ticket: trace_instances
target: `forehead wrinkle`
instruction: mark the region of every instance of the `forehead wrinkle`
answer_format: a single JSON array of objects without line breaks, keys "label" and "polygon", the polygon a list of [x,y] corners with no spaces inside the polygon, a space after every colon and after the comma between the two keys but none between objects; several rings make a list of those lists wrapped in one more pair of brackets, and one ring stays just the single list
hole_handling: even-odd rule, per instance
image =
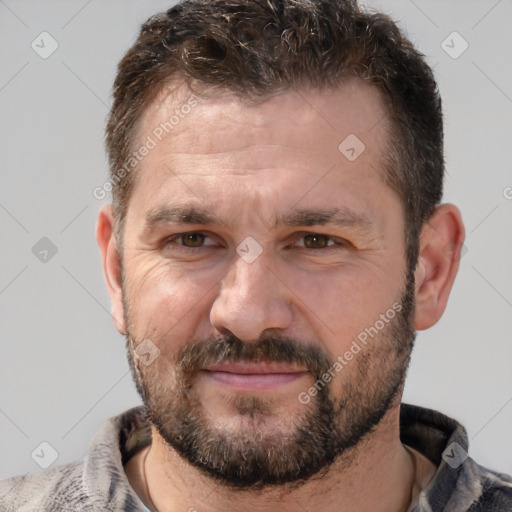
[{"label": "forehead wrinkle", "polygon": [[[271,156],[275,158],[273,152],[276,150],[282,150],[284,154],[279,154],[280,157],[291,154],[296,155],[298,154],[316,156],[315,150],[288,144],[244,144],[236,147],[216,150],[213,145],[207,152],[189,151],[185,148],[181,149],[170,144],[168,149],[170,160],[179,160],[180,156],[188,157],[192,156],[201,160],[210,158],[211,156],[234,155],[239,153],[246,157],[252,154],[263,154],[267,153]],[[216,144],[218,147],[220,144]]]}]

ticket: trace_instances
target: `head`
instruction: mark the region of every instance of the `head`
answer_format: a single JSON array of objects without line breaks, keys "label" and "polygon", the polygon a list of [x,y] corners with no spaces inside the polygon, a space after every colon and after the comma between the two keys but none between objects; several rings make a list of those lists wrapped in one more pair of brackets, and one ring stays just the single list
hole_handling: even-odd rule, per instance
[{"label": "head", "polygon": [[[365,439],[373,435],[388,412],[399,403],[416,329],[428,328],[442,315],[456,271],[464,231],[456,207],[441,204],[443,171],[441,103],[433,75],[425,60],[386,15],[365,13],[352,1],[202,0],[184,2],[144,23],[138,39],[119,64],[106,137],[114,203],[101,211],[98,232],[116,327],[126,336],[129,359],[136,383],[159,435],[191,464],[227,485],[244,488],[299,482],[321,473],[342,456],[348,465]],[[277,384],[242,386],[227,381],[217,365],[248,362],[282,366],[290,374]]]}]

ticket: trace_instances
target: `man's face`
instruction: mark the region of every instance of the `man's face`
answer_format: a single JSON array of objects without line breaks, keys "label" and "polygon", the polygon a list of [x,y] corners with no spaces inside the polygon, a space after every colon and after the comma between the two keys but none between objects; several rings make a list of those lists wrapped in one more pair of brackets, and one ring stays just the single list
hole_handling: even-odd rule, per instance
[{"label": "man's face", "polygon": [[[386,117],[377,90],[355,80],[334,91],[289,91],[257,105],[244,104],[231,95],[192,100],[190,109],[179,107],[188,103],[191,93],[184,87],[168,96],[164,94],[146,110],[138,133],[141,145],[151,137],[156,143],[142,162],[126,216],[123,253],[123,302],[130,361],[138,387],[161,437],[186,459],[228,485],[248,488],[302,480],[329,466],[337,456],[358,445],[390,408],[402,385],[414,336],[412,324],[413,282],[405,276],[404,220],[400,201],[378,172],[386,143]],[[173,116],[173,127],[160,142],[154,133]]]}]

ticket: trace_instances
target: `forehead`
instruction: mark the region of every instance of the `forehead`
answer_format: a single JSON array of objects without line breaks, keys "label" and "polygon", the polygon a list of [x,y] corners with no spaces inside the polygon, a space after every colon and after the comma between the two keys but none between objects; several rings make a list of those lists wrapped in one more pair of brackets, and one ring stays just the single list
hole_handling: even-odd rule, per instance
[{"label": "forehead", "polygon": [[[148,134],[160,142],[164,139],[167,147],[179,150],[182,143],[200,142],[212,144],[217,151],[228,151],[243,145],[266,144],[280,144],[307,150],[312,145],[320,149],[338,149],[339,142],[352,133],[365,140],[367,148],[371,151],[382,137],[386,125],[387,111],[383,103],[380,91],[376,87],[356,78],[344,80],[336,89],[317,89],[293,88],[266,98],[253,100],[242,98],[227,90],[214,91],[206,89],[204,95],[196,95],[183,83],[170,84],[160,90],[156,97],[144,111],[138,126],[138,139],[140,144]],[[224,138],[225,131],[237,130],[236,138]],[[320,136],[324,143],[319,146]],[[381,129],[375,130],[378,124]]]},{"label": "forehead", "polygon": [[[258,102],[248,102],[227,91],[207,96],[194,95],[184,84],[165,87],[143,113],[138,132],[138,145],[152,140],[152,148],[140,163],[133,192],[138,215],[143,215],[157,204],[171,203],[185,196],[211,202],[211,206],[217,209],[225,208],[225,201],[235,202],[258,195],[258,205],[264,205],[266,201],[292,202],[298,199],[301,192],[312,188],[333,195],[346,190],[349,194],[366,183],[368,192],[372,183],[383,184],[378,171],[387,139],[387,119],[386,110],[378,90],[358,79],[345,81],[337,89],[323,90],[292,89]],[[349,204],[338,204],[342,208],[354,206]],[[220,186],[223,198],[218,196]]]}]

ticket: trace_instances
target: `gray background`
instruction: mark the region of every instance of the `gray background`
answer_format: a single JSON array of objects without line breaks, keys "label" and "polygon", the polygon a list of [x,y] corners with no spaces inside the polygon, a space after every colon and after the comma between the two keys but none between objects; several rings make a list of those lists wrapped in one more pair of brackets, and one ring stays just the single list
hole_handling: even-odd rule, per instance
[{"label": "gray background", "polygon": [[[137,34],[140,23],[150,15],[171,5],[165,1],[78,1],[61,2],[0,0],[0,147],[1,169],[0,208],[1,236],[0,319],[0,478],[41,470],[30,454],[45,440],[59,453],[54,466],[84,457],[91,438],[106,418],[140,403],[127,368],[123,337],[117,333],[110,318],[110,309],[94,235],[97,213],[103,202],[95,199],[91,191],[107,179],[107,167],[103,149],[103,133],[116,64]],[[393,15],[434,65],[445,105],[447,174],[445,200],[460,205],[467,228],[467,250],[445,316],[432,330],[419,333],[404,400],[437,409],[461,421],[469,431],[471,455],[482,464],[512,474],[511,283],[512,178],[510,174],[512,131],[512,56],[512,1],[389,1],[367,2]],[[60,47],[45,60],[30,47],[43,30],[49,32]],[[440,45],[454,30],[470,44],[467,50],[454,60]],[[44,263],[31,250],[45,236],[58,248]],[[456,35],[446,39],[453,53],[461,50],[463,42]],[[52,452],[46,448],[46,464]]]}]

